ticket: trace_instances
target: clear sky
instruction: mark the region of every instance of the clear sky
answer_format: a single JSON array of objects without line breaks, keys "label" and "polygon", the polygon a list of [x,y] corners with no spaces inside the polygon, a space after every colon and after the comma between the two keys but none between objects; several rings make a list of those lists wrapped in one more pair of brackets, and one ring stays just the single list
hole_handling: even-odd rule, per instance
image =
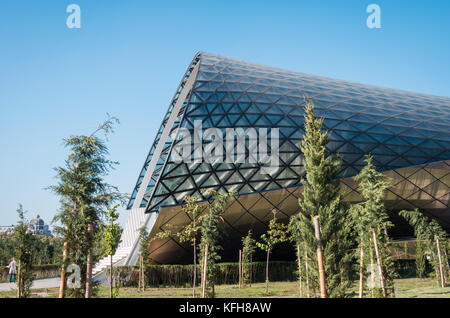
[{"label": "clear sky", "polygon": [[[376,0],[295,0],[290,1],[238,0],[181,1],[121,0],[0,0],[0,226],[17,222],[16,208],[20,201],[29,212],[29,219],[39,213],[47,222],[52,218],[58,207],[58,198],[44,188],[55,183],[53,167],[62,166],[67,153],[62,144],[62,138],[75,134],[87,134],[110,113],[122,120],[109,142],[111,158],[122,163],[107,179],[125,192],[131,193],[144,160],[172,96],[184,72],[197,51],[205,51],[262,64],[369,84],[440,95],[450,96],[450,1]],[[68,29],[66,25],[66,7],[73,2],[81,7],[81,29]],[[381,7],[382,29],[368,29],[366,8],[373,2]],[[120,220],[125,221],[126,211]]]}]

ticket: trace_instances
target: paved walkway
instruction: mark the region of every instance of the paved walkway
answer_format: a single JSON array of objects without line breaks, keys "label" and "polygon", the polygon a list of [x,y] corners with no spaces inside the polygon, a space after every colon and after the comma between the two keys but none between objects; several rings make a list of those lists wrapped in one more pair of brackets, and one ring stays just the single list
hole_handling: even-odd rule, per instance
[{"label": "paved walkway", "polygon": [[[50,278],[34,280],[32,285],[31,288],[34,289],[51,288],[58,287],[60,282],[60,278],[58,277],[54,277],[56,278]],[[16,284],[14,283],[0,283],[0,292],[10,291],[16,289]]]}]

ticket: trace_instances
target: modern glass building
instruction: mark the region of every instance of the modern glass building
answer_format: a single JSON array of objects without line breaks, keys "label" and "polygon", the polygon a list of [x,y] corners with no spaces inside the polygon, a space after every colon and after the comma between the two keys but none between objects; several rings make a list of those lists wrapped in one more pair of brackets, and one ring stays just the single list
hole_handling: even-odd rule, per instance
[{"label": "modern glass building", "polygon": [[[116,259],[128,263],[134,263],[137,255],[138,239],[137,229],[146,225],[153,235],[165,228],[180,228],[188,223],[189,219],[182,209],[184,195],[194,195],[205,201],[202,193],[204,189],[235,191],[239,196],[229,204],[224,218],[227,229],[225,244],[232,246],[240,243],[241,238],[250,228],[256,232],[264,230],[271,216],[271,211],[276,208],[285,219],[298,211],[298,200],[302,190],[300,180],[304,172],[299,144],[303,134],[305,95],[312,99],[318,116],[324,118],[324,128],[330,131],[329,151],[342,155],[342,193],[346,201],[357,202],[361,200],[352,179],[364,165],[364,154],[373,154],[376,167],[391,178],[392,186],[386,194],[385,202],[390,211],[419,208],[425,213],[438,219],[446,228],[450,228],[450,98],[420,94],[354,83],[249,63],[206,53],[199,53],[193,59],[172,100],[140,173],[129,203],[130,214]],[[180,162],[171,158],[184,141],[179,138],[181,130],[194,133],[194,125],[201,120],[204,129],[215,127],[224,132],[229,128],[266,128],[269,134],[277,127],[279,132],[279,142],[276,149],[279,153],[279,168],[263,172],[263,163],[246,161],[242,162]],[[155,241],[150,246],[152,259],[158,263],[181,263],[191,261],[191,249],[173,238]],[[206,147],[212,140],[200,140],[200,146]],[[247,142],[245,154],[251,150],[251,143]],[[191,148],[193,153],[198,150],[198,143]],[[268,141],[269,153],[275,146]],[[404,234],[399,230],[396,235]]]}]

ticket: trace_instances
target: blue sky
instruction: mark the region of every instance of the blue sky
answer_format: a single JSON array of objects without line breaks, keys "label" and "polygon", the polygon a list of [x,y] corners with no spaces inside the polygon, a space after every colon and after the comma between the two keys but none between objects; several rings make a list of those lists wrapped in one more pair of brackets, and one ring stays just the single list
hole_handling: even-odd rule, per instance
[{"label": "blue sky", "polygon": [[[62,165],[67,152],[62,145],[62,138],[75,134],[87,134],[110,113],[122,120],[109,142],[111,158],[122,163],[107,180],[130,194],[140,169],[171,98],[186,68],[197,51],[204,51],[272,66],[370,84],[439,95],[450,96],[450,1],[312,0],[278,1],[250,0],[171,1],[65,0],[1,0],[0,8],[0,226],[17,222],[15,210],[20,201],[29,212],[28,218],[39,214],[49,221],[58,208],[58,198],[44,188],[56,182],[52,168]],[[67,29],[66,24],[66,6],[76,2],[81,8],[82,29]],[[374,2],[381,7],[382,29],[368,29],[366,7]],[[120,219],[125,222],[126,211]]]}]

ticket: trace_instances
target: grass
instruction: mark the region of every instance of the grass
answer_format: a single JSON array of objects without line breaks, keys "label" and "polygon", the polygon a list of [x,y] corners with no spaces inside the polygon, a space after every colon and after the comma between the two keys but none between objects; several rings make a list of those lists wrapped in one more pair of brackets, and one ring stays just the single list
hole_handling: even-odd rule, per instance
[{"label": "grass", "polygon": [[400,279],[396,280],[396,289],[397,297],[404,298],[450,298],[450,287],[443,288],[439,287],[435,280],[427,279],[423,279],[411,278],[409,279]]},{"label": "grass", "polygon": [[[268,295],[265,292],[265,283],[260,283],[254,284],[250,287],[239,289],[237,285],[224,285],[216,286],[216,292],[217,298],[291,298],[298,297],[298,282],[271,282]],[[406,279],[397,279],[395,282],[397,298],[450,298],[450,287],[444,288],[438,288],[435,280],[429,279],[408,278]],[[121,288],[119,298],[192,298],[192,288],[178,288],[162,287],[160,288],[149,288],[144,292],[138,292],[137,288]],[[58,294],[58,288],[51,288],[49,289],[33,289],[31,297],[36,298],[55,298]],[[103,298],[108,297],[108,286],[100,286],[98,289],[98,297]],[[0,292],[0,298],[8,298],[15,297],[15,291],[9,292]],[[351,290],[351,296],[356,295],[356,283],[352,292]],[[197,295],[201,290],[197,289]]]}]

